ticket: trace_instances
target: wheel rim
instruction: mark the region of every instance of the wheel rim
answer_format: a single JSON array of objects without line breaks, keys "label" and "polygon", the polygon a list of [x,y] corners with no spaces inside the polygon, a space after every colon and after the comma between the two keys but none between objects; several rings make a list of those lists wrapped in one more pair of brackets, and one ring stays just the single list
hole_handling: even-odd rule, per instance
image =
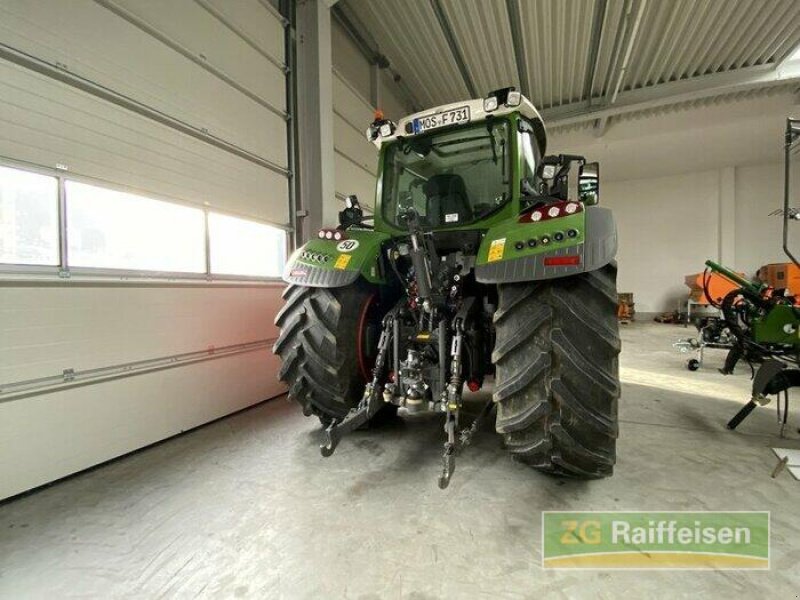
[{"label": "wheel rim", "polygon": [[358,325],[356,335],[356,351],[358,362],[359,371],[364,381],[368,381],[370,377],[370,371],[374,362],[374,348],[371,348],[368,338],[376,327],[376,323],[371,318],[373,309],[377,306],[377,294],[373,293],[366,300],[362,306],[358,320]]}]

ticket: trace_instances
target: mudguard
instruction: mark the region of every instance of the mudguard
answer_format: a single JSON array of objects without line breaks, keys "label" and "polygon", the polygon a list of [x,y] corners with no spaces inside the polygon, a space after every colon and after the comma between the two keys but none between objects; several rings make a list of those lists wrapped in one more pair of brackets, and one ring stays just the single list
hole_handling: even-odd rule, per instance
[{"label": "mudguard", "polygon": [[380,261],[381,244],[390,238],[388,234],[367,230],[348,229],[345,233],[346,239],[340,241],[324,239],[313,239],[294,251],[287,261],[282,278],[288,283],[311,287],[335,288],[349,285],[362,276],[369,282],[379,284],[385,283],[385,274],[381,272]]},{"label": "mudguard", "polygon": [[[612,212],[608,209],[597,206],[585,206],[575,202],[567,202],[524,213],[518,218],[504,222],[488,230],[481,244],[476,261],[476,280],[482,283],[504,283],[552,279],[597,270],[614,260],[617,249],[617,234]],[[547,214],[552,209],[555,216]]]}]

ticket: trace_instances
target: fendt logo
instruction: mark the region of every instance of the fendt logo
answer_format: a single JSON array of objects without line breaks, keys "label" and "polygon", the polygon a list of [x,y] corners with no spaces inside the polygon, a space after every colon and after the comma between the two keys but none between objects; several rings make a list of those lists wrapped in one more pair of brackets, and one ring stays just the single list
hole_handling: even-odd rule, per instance
[{"label": "fendt logo", "polygon": [[545,511],[543,515],[542,563],[544,568],[574,569],[769,569],[769,512],[553,512]]}]

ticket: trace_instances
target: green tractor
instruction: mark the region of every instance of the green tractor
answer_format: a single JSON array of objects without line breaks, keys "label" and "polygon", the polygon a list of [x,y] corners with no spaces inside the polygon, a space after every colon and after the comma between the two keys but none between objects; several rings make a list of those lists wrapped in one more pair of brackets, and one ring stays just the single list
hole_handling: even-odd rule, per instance
[{"label": "green tractor", "polygon": [[393,122],[378,117],[367,129],[367,138],[380,148],[374,216],[365,216],[356,198],[350,196],[335,228],[325,229],[291,255],[285,270],[285,304],[275,320],[281,331],[273,350],[282,360],[280,376],[307,416],[316,415],[326,429],[322,455],[329,456],[344,435],[399,407],[410,413],[431,411],[443,414],[445,439],[440,487],[448,486],[456,453],[478,426],[459,431],[463,386],[474,392],[493,379],[493,394],[477,421],[485,418],[496,406],[496,428],[514,458],[549,473],[584,478],[611,476],[616,457],[619,341],[616,313],[616,230],[611,210],[599,206],[599,166],[575,155],[545,155],[546,131],[537,109],[513,87],[492,92],[485,98],[441,106]]}]

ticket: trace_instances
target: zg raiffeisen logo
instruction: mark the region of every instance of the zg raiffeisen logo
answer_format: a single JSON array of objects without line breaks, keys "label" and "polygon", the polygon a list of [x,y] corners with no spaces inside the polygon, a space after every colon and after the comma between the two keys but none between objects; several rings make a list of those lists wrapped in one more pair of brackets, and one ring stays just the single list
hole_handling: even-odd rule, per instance
[{"label": "zg raiffeisen logo", "polygon": [[573,512],[545,511],[542,515],[542,568],[571,569],[769,569],[769,512]]}]

